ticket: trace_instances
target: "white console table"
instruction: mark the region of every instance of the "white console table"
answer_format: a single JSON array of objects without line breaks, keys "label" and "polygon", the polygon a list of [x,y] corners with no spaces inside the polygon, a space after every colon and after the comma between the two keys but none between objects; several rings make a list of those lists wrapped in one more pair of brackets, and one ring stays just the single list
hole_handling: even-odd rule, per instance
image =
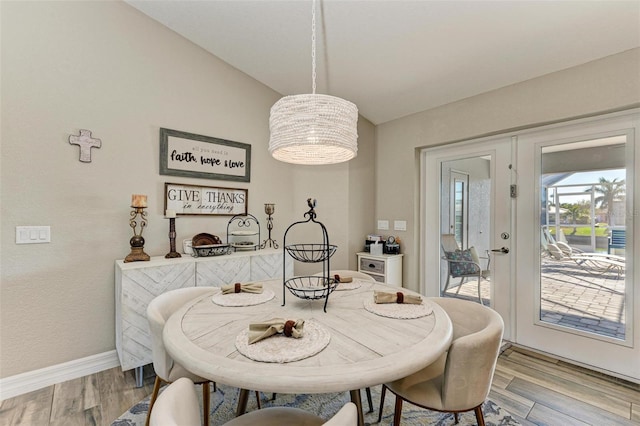
[{"label": "white console table", "polygon": [[[149,334],[146,310],[150,301],[157,296],[169,290],[194,286],[219,286],[239,282],[258,281],[282,277],[284,250],[266,249],[253,251],[240,251],[227,255],[197,258],[186,255],[180,258],[166,259],[162,257],[153,257],[148,261],[126,263],[122,260],[116,260],[115,268],[116,348],[123,371],[136,368],[136,380],[140,386],[142,382],[142,367],[152,362],[151,339]],[[287,255],[287,275],[293,275],[293,259]]]}]

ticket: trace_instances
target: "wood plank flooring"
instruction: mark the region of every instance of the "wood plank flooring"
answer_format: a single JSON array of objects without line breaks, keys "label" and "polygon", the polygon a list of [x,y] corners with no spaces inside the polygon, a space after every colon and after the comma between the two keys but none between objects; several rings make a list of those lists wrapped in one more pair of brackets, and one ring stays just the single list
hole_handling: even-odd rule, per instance
[{"label": "wood plank flooring", "polygon": [[[490,398],[512,414],[523,426],[536,425],[564,426],[581,425],[605,426],[620,425],[640,425],[640,385],[626,382],[521,349],[512,347],[505,350],[499,358],[493,382]],[[93,425],[108,425],[131,406],[151,393],[154,377],[149,365],[145,370],[144,386],[136,389],[133,371],[122,372],[119,367],[52,386],[0,402],[0,426]]]}]

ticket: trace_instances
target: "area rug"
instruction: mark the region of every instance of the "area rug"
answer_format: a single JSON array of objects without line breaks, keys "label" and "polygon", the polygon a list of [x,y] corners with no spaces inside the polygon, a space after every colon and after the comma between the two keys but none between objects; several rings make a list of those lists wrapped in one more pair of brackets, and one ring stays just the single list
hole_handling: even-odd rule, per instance
[{"label": "area rug", "polygon": [[[291,406],[300,408],[313,413],[327,419],[331,418],[350,398],[348,392],[339,393],[308,395],[297,395],[277,394],[275,400],[271,401],[271,394],[260,394],[262,408],[273,406]],[[218,384],[217,392],[211,392],[211,410],[210,425],[215,426],[221,425],[234,418],[239,389]],[[454,415],[449,413],[440,413],[423,409],[405,402],[403,406],[403,412],[401,424],[405,426],[423,426],[427,425],[446,426],[454,425]],[[492,401],[488,400],[483,405],[486,426],[510,426],[519,424],[511,415]],[[112,423],[111,426],[143,426],[147,415],[149,396],[131,408]],[[371,389],[373,398],[374,413],[365,413],[365,425],[377,424],[381,385]],[[389,425],[393,423],[393,415],[395,396],[387,391],[382,421],[379,425]],[[459,426],[469,426],[477,424],[473,411],[459,415]],[[247,411],[257,410],[255,393],[251,391],[248,404]],[[369,410],[364,390],[362,395],[364,411]],[[199,386],[197,393],[201,395]]]}]

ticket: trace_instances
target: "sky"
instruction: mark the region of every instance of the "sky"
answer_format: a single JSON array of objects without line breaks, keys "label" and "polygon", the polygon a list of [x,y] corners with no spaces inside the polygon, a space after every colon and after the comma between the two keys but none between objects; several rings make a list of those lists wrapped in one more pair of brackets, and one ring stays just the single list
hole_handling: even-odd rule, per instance
[{"label": "sky", "polygon": [[620,181],[626,178],[626,169],[617,169],[615,170],[608,170],[589,172],[582,172],[576,173],[561,181],[556,183],[556,185],[564,185],[586,183],[598,183],[600,178],[600,177],[604,177],[611,182],[615,177]]}]

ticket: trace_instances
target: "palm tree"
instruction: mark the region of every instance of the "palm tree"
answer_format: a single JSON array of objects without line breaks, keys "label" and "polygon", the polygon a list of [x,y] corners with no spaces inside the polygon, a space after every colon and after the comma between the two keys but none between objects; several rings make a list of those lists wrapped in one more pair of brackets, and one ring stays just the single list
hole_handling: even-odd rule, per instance
[{"label": "palm tree", "polygon": [[567,212],[571,215],[573,223],[574,224],[578,223],[582,217],[588,216],[589,212],[589,202],[586,201],[578,203],[564,203],[560,206],[568,211]]},{"label": "palm tree", "polygon": [[[624,179],[619,181],[615,177],[611,182],[602,176],[599,180],[599,185],[593,187],[593,190],[601,195],[594,198],[595,203],[601,208],[606,209],[607,213],[607,222],[611,225],[612,214],[613,210],[614,202],[623,200],[626,194],[626,187]],[[591,192],[591,189],[590,189],[584,192]]]}]

